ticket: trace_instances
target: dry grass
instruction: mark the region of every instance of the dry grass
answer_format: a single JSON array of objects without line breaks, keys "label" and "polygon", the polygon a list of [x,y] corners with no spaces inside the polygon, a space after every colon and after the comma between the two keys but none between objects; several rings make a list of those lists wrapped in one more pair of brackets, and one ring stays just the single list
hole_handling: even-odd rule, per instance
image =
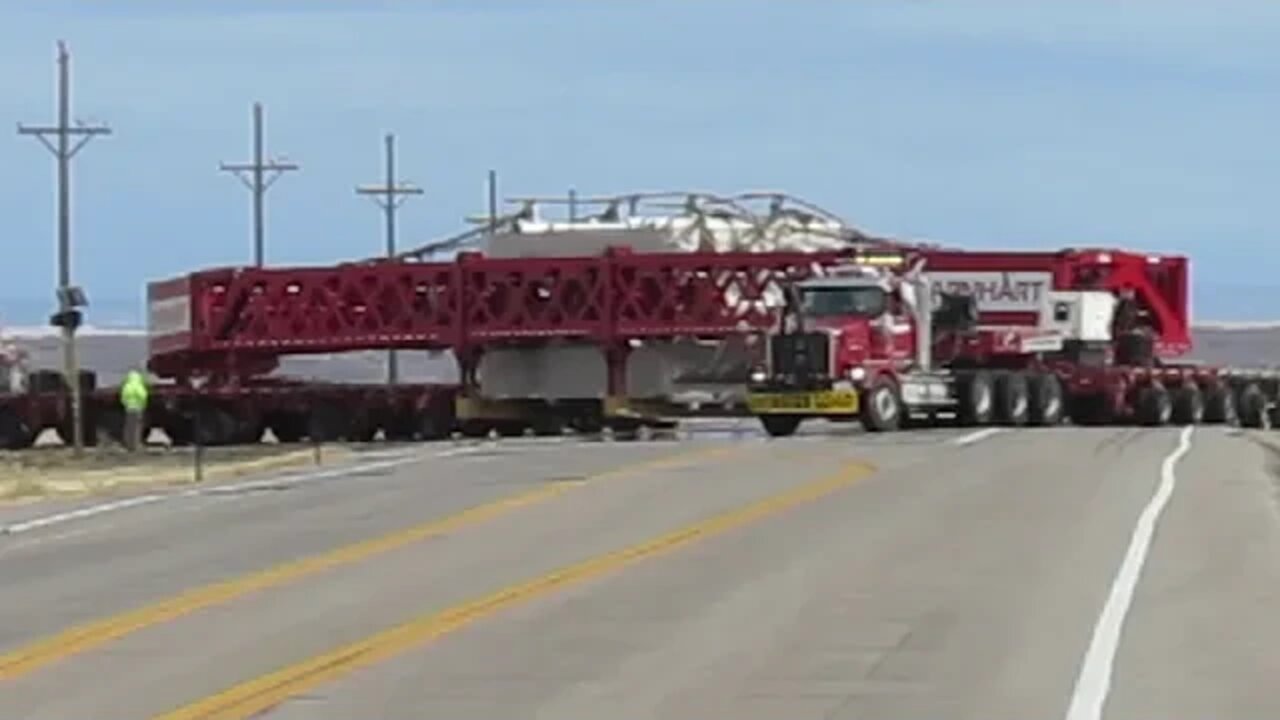
[{"label": "dry grass", "polygon": [[[40,448],[26,451],[0,453],[0,502],[27,501],[38,498],[113,494],[195,482],[193,448],[151,447],[132,455],[118,447],[87,448],[82,458],[75,458],[70,449],[61,447]],[[254,446],[206,448],[203,461],[203,481],[212,482],[293,466],[301,466],[314,462],[314,450],[308,447],[265,444]],[[343,448],[326,446],[323,455],[326,462],[346,453]]]}]

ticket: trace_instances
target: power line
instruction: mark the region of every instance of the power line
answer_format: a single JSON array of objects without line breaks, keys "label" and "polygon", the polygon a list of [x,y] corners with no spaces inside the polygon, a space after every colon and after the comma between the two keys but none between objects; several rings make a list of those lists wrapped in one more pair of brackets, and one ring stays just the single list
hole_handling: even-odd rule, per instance
[{"label": "power line", "polygon": [[[83,289],[71,285],[70,215],[70,161],[94,136],[111,134],[111,130],[106,125],[93,125],[77,120],[73,126],[70,117],[70,59],[64,42],[57,42],[58,88],[57,126],[32,126],[18,125],[18,134],[35,136],[57,159],[58,273],[56,293],[59,311],[51,318],[52,324],[62,328],[64,356],[64,373],[70,393],[72,422],[72,442],[75,455],[82,455],[84,443],[84,429],[81,390],[75,335],[81,316],[79,308],[88,305]],[[56,142],[51,142],[48,136],[56,136]],[[70,143],[72,137],[78,138],[74,144]]]},{"label": "power line", "polygon": [[264,161],[264,128],[262,104],[256,102],[253,106],[253,160],[249,163],[220,163],[220,171],[234,173],[252,193],[253,201],[253,240],[255,265],[261,267],[264,263],[264,200],[267,189],[286,171],[296,171],[300,167],[296,164],[280,160]]},{"label": "power line", "polygon": [[[423,195],[423,190],[411,184],[397,182],[395,171],[395,136],[389,133],[385,137],[385,179],[382,185],[359,185],[354,189],[357,194],[369,196],[383,209],[385,217],[385,233],[386,253],[388,258],[393,258],[396,253],[396,220],[397,210],[410,195]],[[398,364],[396,351],[391,349],[388,353],[388,383],[395,385],[398,380]]]}]

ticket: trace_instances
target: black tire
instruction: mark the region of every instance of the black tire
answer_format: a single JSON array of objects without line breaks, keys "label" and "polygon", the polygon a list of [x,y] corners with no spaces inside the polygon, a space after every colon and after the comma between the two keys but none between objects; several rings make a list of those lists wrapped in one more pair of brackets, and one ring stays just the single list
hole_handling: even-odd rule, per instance
[{"label": "black tire", "polygon": [[103,408],[98,414],[96,423],[100,435],[105,435],[111,442],[124,445],[125,412],[118,404]]},{"label": "black tire", "polygon": [[[426,407],[418,417],[418,437],[424,441],[436,441],[446,439],[451,436],[453,428],[452,418],[447,416],[431,407]],[[399,432],[395,437],[399,438]]]},{"label": "black tire", "polygon": [[760,418],[762,426],[767,434],[772,437],[786,437],[795,433],[801,423],[802,418],[797,416],[783,415],[762,415]]},{"label": "black tire", "polygon": [[995,417],[1000,424],[1017,427],[1025,425],[1028,420],[1030,407],[1029,390],[1026,376],[1020,372],[1008,372],[1000,375],[996,380],[995,407]]},{"label": "black tire", "polygon": [[243,417],[237,421],[237,427],[235,435],[235,443],[243,445],[261,444],[267,426],[259,418]]},{"label": "black tire", "polygon": [[861,419],[865,430],[872,432],[896,431],[902,425],[904,410],[899,389],[891,379],[881,377],[876,379],[863,395],[864,403],[861,409]]},{"label": "black tire", "polygon": [[[185,447],[191,445],[194,441],[194,432],[191,418],[185,415],[175,414],[165,416],[161,427],[172,447]],[[120,442],[123,442],[123,416],[121,416],[120,437]]]},{"label": "black tire", "polygon": [[556,437],[564,434],[565,425],[562,419],[556,416],[547,416],[534,421],[532,425],[532,429],[535,436],[540,437]]},{"label": "black tire", "polygon": [[307,418],[307,437],[313,442],[335,442],[345,438],[350,428],[348,415],[340,406],[330,403],[322,403],[312,408]]},{"label": "black tire", "polygon": [[193,436],[198,443],[205,446],[220,446],[234,443],[238,426],[234,416],[225,410],[217,407],[207,407],[197,410],[197,418],[194,424]]},{"label": "black tire", "polygon": [[962,425],[971,426],[987,425],[991,423],[995,406],[993,382],[990,373],[983,371],[975,371],[960,377],[958,385],[959,395],[959,408],[958,417]]},{"label": "black tire", "polygon": [[1255,383],[1249,383],[1240,389],[1236,404],[1241,426],[1256,429],[1265,429],[1270,426],[1269,415],[1266,411],[1266,399],[1260,387]]},{"label": "black tire", "polygon": [[525,436],[526,427],[525,423],[518,421],[505,421],[496,424],[496,429],[499,437],[508,438],[516,438]]},{"label": "black tire", "polygon": [[1168,391],[1163,384],[1153,381],[1139,388],[1135,400],[1135,413],[1137,421],[1141,424],[1147,426],[1160,426],[1168,424],[1172,418],[1172,400]]},{"label": "black tire", "polygon": [[1187,381],[1175,389],[1172,394],[1172,421],[1181,425],[1195,425],[1203,422],[1205,405],[1203,395],[1198,385],[1193,382]]},{"label": "black tire", "polygon": [[276,414],[269,420],[269,427],[278,442],[286,444],[299,443],[307,434],[306,418],[300,414],[289,412]]},{"label": "black tire", "polygon": [[1052,373],[1035,373],[1028,379],[1030,401],[1029,418],[1029,424],[1036,426],[1055,426],[1061,424],[1065,414],[1065,404],[1062,385],[1058,377]]},{"label": "black tire", "polygon": [[465,420],[460,423],[459,430],[464,437],[475,439],[488,439],[494,428],[492,424],[486,421],[480,420]]},{"label": "black tire", "polygon": [[16,411],[10,408],[0,408],[0,449],[13,450],[22,450],[31,447],[35,442],[36,434],[31,431]]},{"label": "black tire", "polygon": [[1208,423],[1233,425],[1239,422],[1236,401],[1236,397],[1229,386],[1220,381],[1213,381],[1206,386],[1203,392],[1204,398],[1204,422]]}]

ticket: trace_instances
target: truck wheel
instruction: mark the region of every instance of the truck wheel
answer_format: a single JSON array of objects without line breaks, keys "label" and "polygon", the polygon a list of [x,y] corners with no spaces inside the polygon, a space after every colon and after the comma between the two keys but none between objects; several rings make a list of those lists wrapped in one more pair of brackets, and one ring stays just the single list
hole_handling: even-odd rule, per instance
[{"label": "truck wheel", "polygon": [[1204,415],[1204,399],[1199,386],[1189,381],[1184,383],[1173,392],[1172,405],[1172,418],[1175,423],[1185,425],[1194,425],[1202,422]]},{"label": "truck wheel", "polygon": [[1029,419],[1030,424],[1037,426],[1055,426],[1061,423],[1064,415],[1064,402],[1061,382],[1054,373],[1036,373],[1031,375],[1028,381],[1030,398]]},{"label": "truck wheel", "polygon": [[122,408],[117,405],[102,408],[97,417],[97,424],[100,434],[104,434],[114,443],[123,445],[124,441],[125,414]]},{"label": "truck wheel", "polygon": [[[161,428],[173,447],[183,447],[191,445],[194,441],[194,434],[192,421],[189,416],[177,414],[162,417]],[[118,442],[123,442],[123,417],[121,417],[121,424],[118,438]]]},{"label": "truck wheel", "polygon": [[36,438],[16,411],[10,408],[0,408],[0,449],[15,450],[27,449],[33,444]]},{"label": "truck wheel", "polygon": [[1026,377],[1022,372],[1010,372],[999,375],[996,385],[996,417],[1001,424],[1017,427],[1027,423],[1029,412],[1029,390]]},{"label": "truck wheel", "polygon": [[320,403],[312,408],[307,421],[307,436],[313,442],[322,443],[339,441],[346,435],[349,429],[348,414],[340,405],[329,403]]},{"label": "truck wheel", "polygon": [[563,420],[559,417],[553,415],[549,415],[535,420],[532,424],[532,429],[535,436],[540,437],[555,437],[563,435],[565,427]]},{"label": "truck wheel", "polygon": [[1241,426],[1248,428],[1265,429],[1269,426],[1269,418],[1266,409],[1266,399],[1260,387],[1254,383],[1250,383],[1242,388],[1236,402]]},{"label": "truck wheel", "polygon": [[990,424],[994,408],[993,385],[990,373],[983,371],[977,371],[961,377],[959,384],[959,418],[962,424],[972,426]]},{"label": "truck wheel", "polygon": [[270,417],[268,424],[273,435],[280,444],[291,444],[300,442],[307,435],[307,427],[306,418],[303,414],[288,412],[281,412]]},{"label": "truck wheel", "polygon": [[453,430],[453,423],[451,418],[429,406],[423,409],[418,419],[418,437],[423,441],[435,441],[449,438]]},{"label": "truck wheel", "polygon": [[217,446],[228,445],[234,442],[238,426],[234,416],[222,408],[214,407],[206,407],[198,409],[193,433],[198,443],[205,446]]},{"label": "truck wheel", "polygon": [[1140,388],[1137,392],[1135,407],[1135,412],[1138,422],[1143,425],[1152,426],[1161,426],[1169,423],[1172,417],[1172,402],[1169,394],[1164,385],[1158,382],[1152,382]]},{"label": "truck wheel", "polygon": [[1213,381],[1207,385],[1204,391],[1204,421],[1208,423],[1217,423],[1234,424],[1238,422],[1236,399],[1230,387],[1220,381]]},{"label": "truck wheel", "polygon": [[902,422],[903,411],[901,398],[896,384],[886,378],[878,378],[864,396],[865,404],[862,409],[862,423],[865,430],[873,432],[893,431],[899,428]]},{"label": "truck wheel", "polygon": [[777,415],[765,415],[760,418],[763,427],[768,435],[772,437],[785,437],[794,434],[800,425],[802,418],[797,416]]}]

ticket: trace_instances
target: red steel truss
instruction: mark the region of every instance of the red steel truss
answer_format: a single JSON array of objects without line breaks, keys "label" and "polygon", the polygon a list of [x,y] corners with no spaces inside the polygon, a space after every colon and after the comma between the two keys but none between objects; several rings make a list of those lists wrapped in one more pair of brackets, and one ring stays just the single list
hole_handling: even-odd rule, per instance
[{"label": "red steel truss", "polygon": [[[152,372],[182,379],[198,376],[232,379],[271,372],[281,356],[383,349],[452,349],[462,361],[464,374],[487,345],[575,339],[597,343],[613,356],[624,356],[630,341],[678,337],[721,337],[769,326],[775,317],[765,303],[767,293],[780,291],[780,281],[804,278],[848,256],[839,252],[707,253],[635,254],[616,248],[598,257],[487,258],[477,253],[462,253],[455,261],[434,263],[378,262],[312,268],[228,269],[209,270],[150,285]],[[994,274],[1032,270],[1047,271],[1056,290],[1096,288],[1133,293],[1155,331],[1164,355],[1177,355],[1189,348],[1186,259],[1101,250],[1049,252],[978,252],[923,250],[927,271]]]},{"label": "red steel truss", "polygon": [[683,336],[718,337],[769,325],[774,315],[763,305],[767,290],[779,291],[779,280],[803,278],[836,256],[801,253],[697,253],[637,254],[617,249],[598,257],[550,258],[489,258],[465,252],[451,263],[369,263],[320,268],[223,269],[198,272],[184,278],[151,284],[149,291],[152,320],[150,369],[166,378],[204,375],[243,376],[269,371],[280,356],[380,349],[451,349],[464,357],[492,344],[578,338],[611,347],[635,340]]}]

